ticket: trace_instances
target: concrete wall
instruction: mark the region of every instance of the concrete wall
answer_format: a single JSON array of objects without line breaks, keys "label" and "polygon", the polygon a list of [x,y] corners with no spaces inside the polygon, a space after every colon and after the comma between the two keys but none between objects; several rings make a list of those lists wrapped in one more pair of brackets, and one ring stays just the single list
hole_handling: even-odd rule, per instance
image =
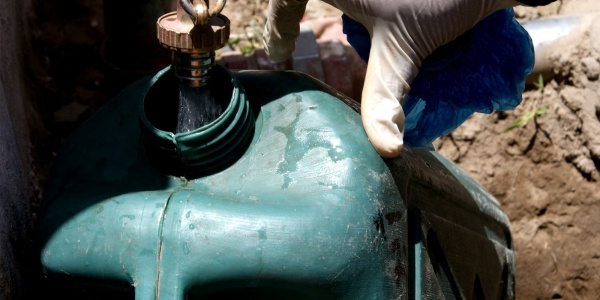
[{"label": "concrete wall", "polygon": [[27,38],[27,23],[25,19],[25,8],[30,1],[0,1],[0,138],[0,299],[25,299],[25,287],[27,283],[26,265],[33,260],[25,254],[30,252],[31,214],[29,201],[28,166],[28,158],[27,151],[29,144],[25,103],[29,100],[26,95],[24,63],[25,59],[24,55]]}]

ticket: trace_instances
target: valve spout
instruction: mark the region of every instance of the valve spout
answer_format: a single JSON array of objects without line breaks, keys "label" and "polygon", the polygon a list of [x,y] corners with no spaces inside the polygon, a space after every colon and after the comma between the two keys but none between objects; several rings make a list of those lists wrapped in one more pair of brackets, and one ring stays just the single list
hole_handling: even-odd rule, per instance
[{"label": "valve spout", "polygon": [[174,51],[174,59],[173,64],[178,78],[184,83],[194,86],[198,86],[207,81],[203,78],[215,63],[214,52],[226,45],[229,37],[229,19],[219,13],[225,2],[221,0],[217,2],[214,10],[205,9],[206,19],[203,14],[197,14],[198,9],[192,7],[205,7],[209,5],[203,0],[178,0],[177,11],[166,14],[159,18],[157,22],[158,39],[163,46]]},{"label": "valve spout", "polygon": [[173,68],[175,76],[179,79],[178,118],[176,133],[189,132],[212,122],[222,114],[222,107],[215,98],[209,85],[211,68],[215,66],[215,51],[225,46],[229,37],[229,20],[219,13],[222,9],[225,2],[221,0],[217,2],[214,10],[209,9],[209,0],[178,0],[177,5],[177,11],[166,14],[159,18],[157,25],[159,42],[164,46],[174,51],[173,58]]}]

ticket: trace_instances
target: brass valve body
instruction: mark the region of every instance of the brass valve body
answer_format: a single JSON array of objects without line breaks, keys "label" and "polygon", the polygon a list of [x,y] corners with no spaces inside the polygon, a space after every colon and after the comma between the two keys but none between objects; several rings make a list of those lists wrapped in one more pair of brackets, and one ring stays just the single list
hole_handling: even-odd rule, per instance
[{"label": "brass valve body", "polygon": [[191,53],[211,52],[224,47],[229,39],[230,29],[230,22],[228,18],[220,14],[213,17],[209,18],[207,24],[202,26],[191,26],[186,22],[180,22],[177,16],[177,12],[171,12],[160,17],[157,22],[157,34],[159,41],[163,46],[175,51]]}]

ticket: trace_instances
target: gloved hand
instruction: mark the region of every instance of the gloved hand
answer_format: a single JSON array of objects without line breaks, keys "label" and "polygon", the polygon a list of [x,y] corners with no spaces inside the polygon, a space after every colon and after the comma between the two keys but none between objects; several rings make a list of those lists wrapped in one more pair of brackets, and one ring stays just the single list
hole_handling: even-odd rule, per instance
[{"label": "gloved hand", "polygon": [[[371,38],[371,45],[369,59],[361,101],[361,112],[364,129],[373,146],[381,156],[390,158],[398,155],[403,148],[403,141],[405,117],[402,107],[412,81],[416,76],[423,60],[437,48],[455,39],[470,29],[481,20],[495,11],[521,4],[513,0],[326,0],[324,1],[339,9],[346,15],[362,24],[367,30]],[[271,0],[269,4],[269,14],[263,38],[265,49],[272,60],[281,61],[290,57],[295,47],[295,41],[299,33],[299,23],[304,14],[307,0]],[[522,0],[531,5],[545,5],[555,0]]]}]

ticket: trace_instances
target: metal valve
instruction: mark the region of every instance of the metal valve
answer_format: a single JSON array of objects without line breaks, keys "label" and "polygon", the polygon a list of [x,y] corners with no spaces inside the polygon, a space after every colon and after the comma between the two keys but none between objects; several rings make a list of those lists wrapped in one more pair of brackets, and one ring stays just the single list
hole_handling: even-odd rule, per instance
[{"label": "metal valve", "polygon": [[159,18],[157,22],[157,33],[160,44],[174,51],[175,57],[174,61],[175,73],[180,80],[191,86],[204,86],[206,79],[204,75],[216,64],[214,52],[226,45],[229,38],[230,28],[230,22],[228,18],[220,14],[225,4],[225,0],[218,0],[211,8],[209,0],[178,0],[176,12],[167,13]]},{"label": "metal valve", "polygon": [[201,25],[206,24],[207,20],[211,17],[215,17],[221,12],[224,7],[226,0],[217,0],[212,8],[209,7],[209,0],[179,0],[178,2],[180,6],[184,9],[187,14],[191,16],[193,23],[197,25]]}]

